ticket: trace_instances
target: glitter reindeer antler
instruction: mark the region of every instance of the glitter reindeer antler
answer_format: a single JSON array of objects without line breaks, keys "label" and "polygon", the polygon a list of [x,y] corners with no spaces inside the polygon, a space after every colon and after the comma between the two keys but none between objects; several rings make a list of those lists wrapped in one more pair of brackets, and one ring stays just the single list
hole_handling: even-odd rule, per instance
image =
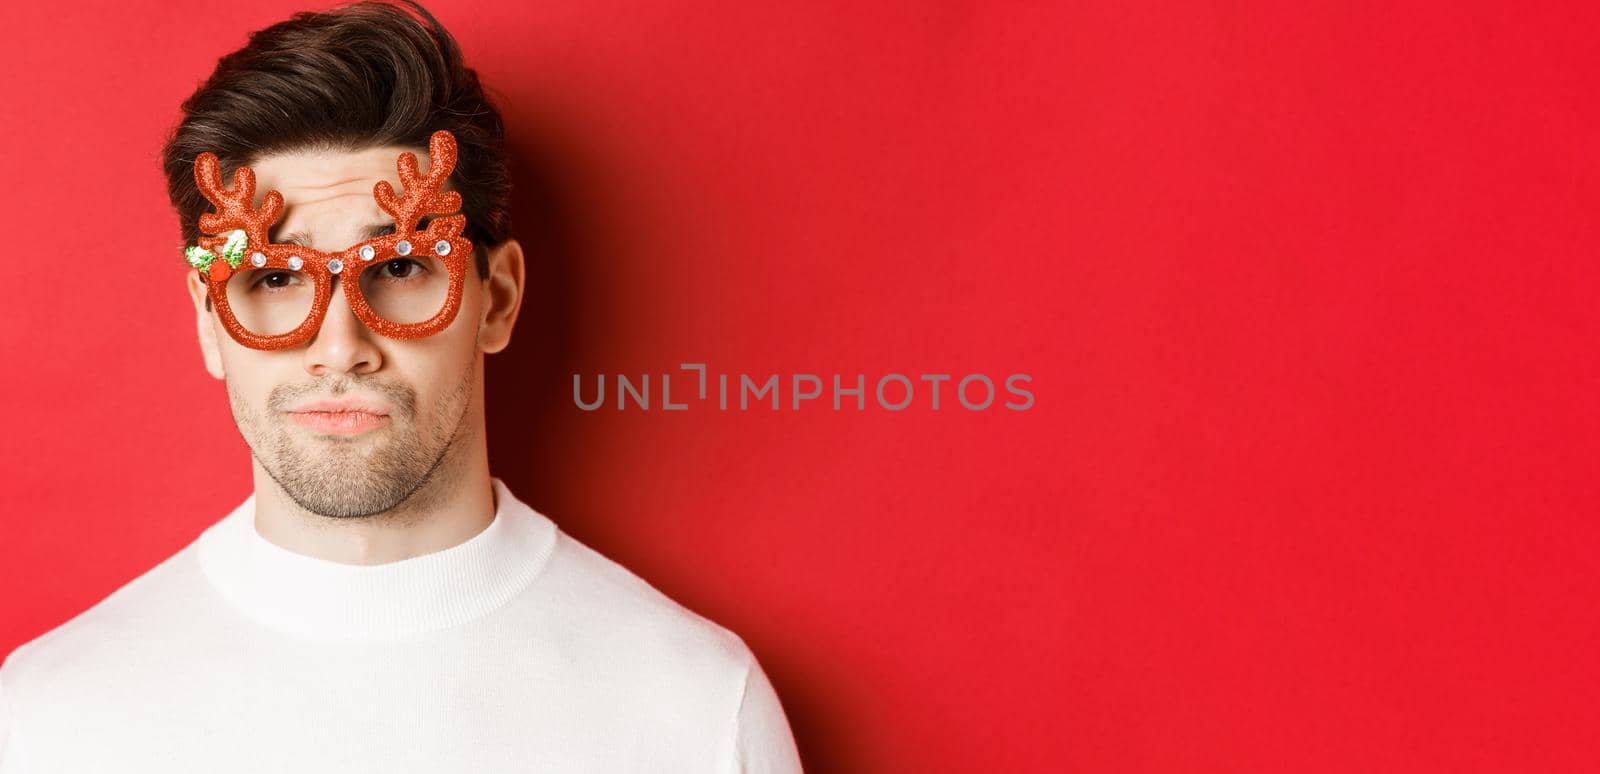
[{"label": "glitter reindeer antler", "polygon": [[214,206],[215,212],[202,214],[198,221],[199,230],[212,236],[197,239],[198,246],[185,250],[189,263],[217,279],[224,279],[241,263],[244,252],[250,245],[267,246],[269,229],[281,213],[284,199],[277,191],[268,191],[260,208],[253,207],[256,179],[252,170],[244,165],[234,171],[232,188],[225,187],[221,178],[219,158],[211,152],[202,152],[195,161],[195,178],[199,190]]},{"label": "glitter reindeer antler", "polygon": [[243,166],[234,171],[232,188],[224,188],[220,173],[220,164],[216,156],[209,152],[203,152],[196,160],[195,172],[198,188],[216,208],[216,212],[201,215],[197,224],[201,231],[211,234],[221,234],[236,229],[243,230],[251,245],[268,245],[267,234],[283,209],[283,197],[276,191],[268,191],[260,208],[252,207],[255,191],[255,178],[253,170]]},{"label": "glitter reindeer antler", "polygon": [[426,176],[419,174],[417,156],[409,151],[401,153],[398,159],[398,170],[404,191],[404,197],[397,197],[388,181],[379,181],[374,188],[374,195],[378,205],[394,218],[396,234],[413,231],[422,216],[428,214],[451,214],[461,208],[462,201],[458,192],[440,190],[454,167],[457,159],[457,150],[453,135],[441,129],[430,136],[430,165]]}]

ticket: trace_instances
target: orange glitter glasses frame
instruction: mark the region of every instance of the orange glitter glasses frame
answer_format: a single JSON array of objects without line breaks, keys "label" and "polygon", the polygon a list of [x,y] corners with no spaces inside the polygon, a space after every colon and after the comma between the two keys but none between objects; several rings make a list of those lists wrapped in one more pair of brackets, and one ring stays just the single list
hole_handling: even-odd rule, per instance
[{"label": "orange glitter glasses frame", "polygon": [[[458,153],[453,135],[441,129],[431,135],[429,173],[420,175],[415,153],[401,152],[397,164],[404,195],[397,197],[387,180],[375,183],[373,194],[378,206],[394,218],[395,232],[331,254],[294,244],[271,244],[267,235],[284,207],[278,191],[267,191],[259,208],[254,208],[255,175],[247,166],[235,170],[232,188],[223,187],[218,157],[206,151],[195,159],[195,176],[199,189],[216,209],[199,217],[198,226],[205,235],[185,251],[187,261],[201,273],[224,328],[242,345],[265,351],[299,346],[318,332],[327,311],[335,275],[347,278],[342,284],[353,313],[371,330],[390,338],[413,339],[433,335],[451,324],[459,309],[467,259],[474,245],[462,235],[466,222],[459,193],[440,190],[454,167]],[[423,231],[416,230],[420,218],[437,214]]]}]

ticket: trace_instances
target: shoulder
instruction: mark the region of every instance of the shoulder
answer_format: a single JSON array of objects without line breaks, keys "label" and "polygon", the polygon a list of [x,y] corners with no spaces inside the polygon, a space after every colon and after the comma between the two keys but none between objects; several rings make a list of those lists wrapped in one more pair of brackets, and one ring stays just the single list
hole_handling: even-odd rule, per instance
[{"label": "shoulder", "polygon": [[12,651],[0,666],[0,683],[13,701],[49,688],[58,688],[69,683],[94,683],[118,672],[130,660],[136,660],[144,653],[160,650],[181,635],[184,624],[202,614],[195,605],[205,599],[193,542],[80,613]]},{"label": "shoulder", "polygon": [[750,650],[736,633],[672,598],[628,568],[561,531],[544,578],[545,591],[555,594],[568,603],[564,612],[573,624],[582,624],[583,630],[603,643],[619,647],[646,648],[645,657],[705,662],[742,674],[752,659]]},{"label": "shoulder", "polygon": [[522,630],[548,647],[557,659],[551,667],[592,680],[595,685],[629,694],[637,691],[674,696],[687,705],[697,704],[713,715],[724,715],[736,706],[756,658],[741,636],[674,599],[632,571],[566,533],[558,532],[550,558],[521,610]]},{"label": "shoulder", "polygon": [[665,738],[702,740],[707,756],[693,766],[699,770],[798,774],[802,769],[797,746],[782,703],[770,679],[745,641],[731,630],[677,602],[623,566],[562,533],[555,554],[559,569],[553,586],[583,602],[570,612],[589,621],[581,629],[597,668],[585,672],[602,674],[609,707],[650,708],[627,718],[634,726],[666,729]]}]

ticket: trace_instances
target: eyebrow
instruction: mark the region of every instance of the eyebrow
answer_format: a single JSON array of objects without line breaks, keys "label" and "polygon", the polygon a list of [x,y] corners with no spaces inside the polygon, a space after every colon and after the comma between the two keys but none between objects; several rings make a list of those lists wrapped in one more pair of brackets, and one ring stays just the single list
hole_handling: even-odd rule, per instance
[{"label": "eyebrow", "polygon": [[[275,244],[290,244],[310,248],[311,235],[304,231],[297,231],[289,234],[275,237],[269,235],[270,241]],[[361,241],[369,240],[395,233],[395,226],[394,222],[368,225],[361,230]],[[424,216],[418,221],[417,230],[424,230],[433,216]]]}]

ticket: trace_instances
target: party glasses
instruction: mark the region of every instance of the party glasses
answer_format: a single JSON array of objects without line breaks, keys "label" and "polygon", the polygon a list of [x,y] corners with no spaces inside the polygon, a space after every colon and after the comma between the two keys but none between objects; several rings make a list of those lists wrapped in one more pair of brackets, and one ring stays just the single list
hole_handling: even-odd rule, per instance
[{"label": "party glasses", "polygon": [[[186,261],[200,272],[223,326],[241,345],[265,351],[299,346],[319,331],[330,301],[334,276],[344,276],[343,291],[354,314],[371,330],[390,338],[413,339],[434,335],[449,325],[459,310],[467,259],[474,245],[462,235],[466,222],[459,193],[440,190],[454,167],[458,151],[452,134],[441,129],[430,136],[428,174],[420,175],[415,153],[402,151],[397,161],[403,196],[397,196],[387,181],[376,182],[373,194],[378,206],[394,218],[394,233],[360,242],[340,252],[325,252],[294,244],[272,244],[268,236],[284,205],[277,190],[267,192],[259,209],[254,207],[255,175],[247,166],[235,170],[232,188],[223,187],[218,157],[208,151],[195,160],[195,177],[200,191],[216,209],[199,217],[200,240],[185,250]],[[419,231],[420,219],[436,215]]]}]

